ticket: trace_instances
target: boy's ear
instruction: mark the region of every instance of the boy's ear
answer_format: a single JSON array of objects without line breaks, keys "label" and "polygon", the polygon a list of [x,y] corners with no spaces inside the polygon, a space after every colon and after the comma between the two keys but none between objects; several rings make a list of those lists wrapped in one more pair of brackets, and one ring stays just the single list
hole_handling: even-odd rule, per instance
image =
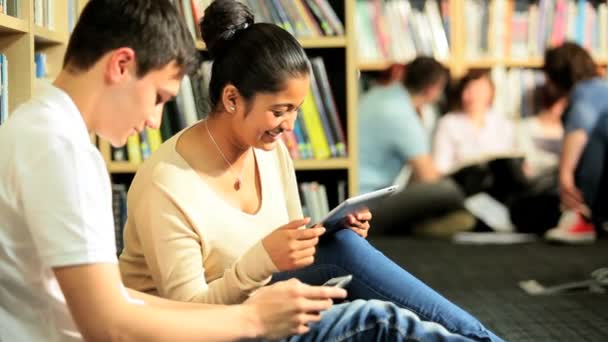
[{"label": "boy's ear", "polygon": [[136,57],[134,49],[124,47],[114,50],[109,53],[109,57],[106,66],[106,79],[111,82],[114,83],[121,81],[130,72],[134,74],[136,71]]}]

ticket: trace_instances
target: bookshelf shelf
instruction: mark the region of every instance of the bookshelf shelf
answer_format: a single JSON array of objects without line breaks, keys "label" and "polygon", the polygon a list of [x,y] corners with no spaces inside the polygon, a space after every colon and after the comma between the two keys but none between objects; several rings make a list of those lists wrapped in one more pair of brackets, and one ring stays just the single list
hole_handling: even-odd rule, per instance
[{"label": "bookshelf shelf", "polygon": [[46,28],[41,26],[35,25],[34,28],[34,34],[35,42],[41,44],[62,45],[67,43],[68,37],[67,33],[63,32],[60,32]]},{"label": "bookshelf shelf", "polygon": [[384,70],[390,66],[393,62],[389,61],[372,61],[368,62],[359,62],[358,65],[358,69],[361,71],[379,71]]},{"label": "bookshelf shelf", "polygon": [[7,33],[27,33],[29,30],[29,24],[27,21],[14,17],[4,14],[0,14],[0,32]]},{"label": "bookshelf shelf", "polygon": [[[381,71],[387,69],[391,64],[396,63],[406,64],[408,61],[358,61],[357,66],[358,70],[365,72],[366,71]],[[440,60],[441,63],[450,69],[451,63],[449,60]]]},{"label": "bookshelf shelf", "polygon": [[[346,37],[342,36],[323,36],[325,37],[309,38],[298,38],[298,40],[304,48],[342,48],[346,47],[347,43]],[[202,50],[206,49],[204,41],[198,40],[197,39],[196,44],[197,49]]]},{"label": "bookshelf shelf", "polygon": [[349,158],[331,158],[333,159],[319,160],[294,160],[294,166],[296,170],[331,170],[348,169],[351,164]]},{"label": "bookshelf shelf", "polygon": [[139,166],[140,165],[128,162],[108,162],[108,171],[111,173],[136,173],[137,170]]},{"label": "bookshelf shelf", "polygon": [[298,40],[304,48],[345,48],[347,39],[343,36],[324,36],[326,37],[308,38],[298,38]]}]

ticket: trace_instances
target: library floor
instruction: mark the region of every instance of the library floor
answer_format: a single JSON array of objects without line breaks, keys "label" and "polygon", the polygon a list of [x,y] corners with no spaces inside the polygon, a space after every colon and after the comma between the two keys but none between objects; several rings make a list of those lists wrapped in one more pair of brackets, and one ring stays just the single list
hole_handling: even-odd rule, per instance
[{"label": "library floor", "polygon": [[593,245],[572,247],[550,245],[539,243],[503,246],[474,246],[456,245],[449,242],[408,238],[387,238],[375,237],[370,241],[389,257],[448,298],[476,316],[488,327],[509,342],[589,341],[608,342],[608,294],[593,294],[582,291],[552,296],[531,296],[523,292],[517,285],[520,280],[536,279],[545,286],[587,279],[592,271],[601,267],[608,267],[608,240],[602,240]]}]

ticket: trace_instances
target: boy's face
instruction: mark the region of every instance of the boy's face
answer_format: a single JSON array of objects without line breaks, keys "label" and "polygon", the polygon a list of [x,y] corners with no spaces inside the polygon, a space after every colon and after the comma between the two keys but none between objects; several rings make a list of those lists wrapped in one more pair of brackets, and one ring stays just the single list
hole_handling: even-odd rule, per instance
[{"label": "boy's face", "polygon": [[107,102],[101,105],[103,109],[102,121],[99,126],[99,134],[110,142],[115,147],[124,145],[128,137],[142,131],[147,127],[156,128],[160,127],[163,108],[164,103],[170,100],[177,95],[182,77],[181,69],[174,61],[158,69],[152,70],[139,79],[136,74],[135,60],[124,65],[124,74],[113,79],[111,75],[107,76],[112,80],[105,97]]}]

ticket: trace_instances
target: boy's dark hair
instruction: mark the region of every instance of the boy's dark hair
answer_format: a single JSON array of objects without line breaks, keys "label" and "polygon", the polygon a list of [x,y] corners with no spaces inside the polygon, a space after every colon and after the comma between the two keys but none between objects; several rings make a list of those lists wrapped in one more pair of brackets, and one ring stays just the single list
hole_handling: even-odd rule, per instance
[{"label": "boy's dark hair", "polygon": [[211,103],[211,108],[215,109],[225,86],[232,83],[247,101],[251,99],[259,92],[277,92],[284,88],[286,81],[290,78],[308,75],[310,71],[310,66],[305,52],[297,40],[289,33],[276,25],[264,23],[254,23],[254,17],[251,11],[243,4],[234,0],[216,0],[205,10],[203,19],[200,24],[201,32],[210,56],[214,59],[209,88],[209,99]]},{"label": "boy's dark hair", "polygon": [[597,68],[595,63],[589,53],[579,45],[571,42],[566,42],[561,45],[553,48],[548,49],[545,53],[543,70],[551,83],[562,93],[567,94],[578,82],[598,76]]},{"label": "boy's dark hair", "polygon": [[173,4],[168,0],[90,0],[84,9],[72,33],[64,59],[64,68],[69,67],[81,71],[89,70],[102,56],[111,51],[123,47],[129,47],[135,51],[138,77],[145,75],[149,71],[160,68],[174,61],[183,69],[184,74],[189,74],[198,68],[198,55],[192,37]]},{"label": "boy's dark hair", "polygon": [[420,56],[409,62],[405,67],[405,75],[403,83],[404,85],[411,93],[416,94],[421,92],[438,82],[449,79],[449,70],[434,58],[425,56]]}]

